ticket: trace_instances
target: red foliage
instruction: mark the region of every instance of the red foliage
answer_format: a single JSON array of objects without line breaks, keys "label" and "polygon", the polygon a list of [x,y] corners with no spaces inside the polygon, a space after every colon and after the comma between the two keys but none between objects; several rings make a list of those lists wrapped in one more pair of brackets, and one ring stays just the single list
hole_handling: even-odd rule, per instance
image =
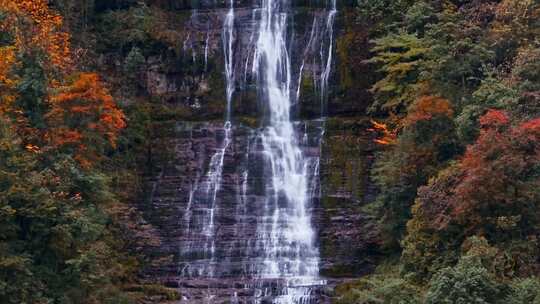
[{"label": "red foliage", "polygon": [[452,225],[458,225],[464,236],[482,234],[491,239],[500,238],[517,231],[524,236],[533,233],[540,223],[540,206],[537,205],[540,200],[540,178],[536,172],[540,164],[540,118],[528,121],[512,126],[509,116],[503,111],[491,110],[480,118],[482,129],[476,142],[468,147],[465,154],[459,163],[442,172],[427,186],[419,188],[417,213],[429,220],[429,229],[445,230]]},{"label": "red foliage", "polygon": [[509,124],[509,118],[507,114],[503,111],[498,110],[490,109],[486,114],[481,117],[480,118],[480,124],[482,128],[497,127],[505,126]]},{"label": "red foliage", "polygon": [[540,132],[540,118],[538,118],[522,123],[517,129],[518,133],[528,133],[533,134],[538,137],[538,132]]},{"label": "red foliage", "polygon": [[[540,185],[540,179],[535,175],[534,170],[540,163],[540,119],[531,120],[514,127],[510,127],[510,119],[505,112],[490,109],[480,120],[482,130],[476,142],[468,148],[459,165],[459,182],[451,189],[447,189],[448,202],[446,214],[434,214],[434,222],[443,223],[436,229],[444,229],[448,224],[450,215],[450,220],[463,226],[466,233],[484,233],[500,230],[498,222],[516,217],[520,219],[520,223],[529,223],[536,220],[536,212],[530,212],[530,208],[536,208],[534,201],[540,198],[537,190]],[[428,191],[437,189],[432,185]]]}]

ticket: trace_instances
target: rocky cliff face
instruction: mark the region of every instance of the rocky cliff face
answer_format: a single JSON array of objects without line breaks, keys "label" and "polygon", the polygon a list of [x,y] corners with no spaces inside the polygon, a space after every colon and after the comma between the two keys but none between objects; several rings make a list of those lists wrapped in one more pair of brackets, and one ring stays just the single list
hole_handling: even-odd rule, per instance
[{"label": "rocky cliff face", "polygon": [[370,126],[370,121],[364,117],[348,117],[334,116],[328,120],[324,141],[321,153],[321,193],[319,229],[321,255],[323,264],[321,268],[321,273],[328,277],[340,278],[355,277],[371,271],[376,261],[377,251],[378,234],[374,219],[364,214],[361,207],[374,200],[377,190],[370,177],[370,170],[374,159],[375,147],[373,140],[374,135],[367,130]]},{"label": "rocky cliff face", "polygon": [[[144,274],[147,279],[181,289],[186,303],[211,303],[250,302],[255,295],[264,303],[269,301],[281,282],[250,281],[253,265],[260,263],[258,225],[265,193],[263,182],[265,171],[260,141],[254,135],[265,119],[267,110],[263,104],[257,104],[252,70],[253,42],[257,18],[249,3],[235,3],[239,7],[235,10],[234,85],[232,141],[224,155],[221,185],[215,200],[215,234],[210,241],[201,224],[208,213],[209,178],[208,174],[213,155],[223,146],[224,134],[223,121],[226,105],[222,32],[226,9],[203,3],[195,10],[185,6],[173,7],[165,0],[156,4],[169,9],[164,21],[179,42],[177,49],[162,52],[159,56],[147,56],[136,78],[140,96],[153,99],[167,109],[162,120],[154,122],[154,143],[148,153],[149,169],[145,177],[145,188],[135,207],[141,211],[146,222],[151,225],[154,242],[148,242],[141,249],[149,259]],[[321,96],[321,77],[327,57],[321,55],[329,48],[327,14],[322,5],[292,7],[290,27],[293,79],[298,79],[292,90],[299,93],[294,105],[295,126],[302,149],[315,173],[310,178],[313,199],[309,207],[320,253],[320,272],[329,283],[370,271],[374,262],[377,233],[371,219],[361,213],[361,206],[374,198],[376,190],[368,176],[375,148],[369,131],[369,122],[364,116],[365,106],[369,101],[370,70],[359,61],[367,54],[351,53],[352,46],[360,50],[366,39],[343,3],[337,16],[333,48],[334,55],[327,97]],[[309,298],[315,303],[328,302],[331,294],[326,288],[319,288]],[[115,54],[111,54],[105,60],[114,60]],[[209,259],[208,250],[215,251]]]},{"label": "rocky cliff face", "polygon": [[[262,166],[264,157],[260,143],[253,135],[253,129],[243,125],[233,128],[234,135],[225,155],[220,189],[217,193],[215,215],[216,231],[211,240],[204,232],[202,225],[209,209],[208,188],[211,181],[206,174],[212,156],[222,145],[225,130],[219,122],[188,123],[178,122],[175,129],[175,137],[166,139],[174,148],[173,157],[160,164],[158,174],[147,178],[147,199],[141,201],[138,207],[159,232],[159,243],[144,249],[160,259],[154,259],[160,262],[150,266],[146,271],[149,278],[156,279],[168,286],[181,288],[189,303],[203,302],[213,295],[214,303],[228,303],[236,293],[236,301],[248,303],[256,296],[264,300],[265,295],[256,293],[279,287],[280,282],[252,280],[258,264],[263,262],[260,244],[261,240],[259,225],[264,212],[263,207],[266,194],[264,182],[266,168]],[[296,124],[300,134],[315,137],[320,133],[321,121],[309,121]],[[315,215],[313,219],[315,227],[322,225],[324,211],[317,202],[307,211]],[[314,159],[319,152],[316,139],[302,144],[302,149]],[[215,246],[215,253],[210,257],[208,253]]]}]

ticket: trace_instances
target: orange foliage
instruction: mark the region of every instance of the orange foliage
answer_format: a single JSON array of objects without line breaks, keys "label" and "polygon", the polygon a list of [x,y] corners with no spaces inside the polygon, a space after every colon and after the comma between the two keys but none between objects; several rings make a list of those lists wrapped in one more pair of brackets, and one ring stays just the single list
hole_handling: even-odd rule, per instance
[{"label": "orange foliage", "polygon": [[410,126],[418,122],[418,121],[429,120],[436,116],[443,116],[452,117],[453,113],[450,103],[445,99],[440,97],[432,96],[422,96],[412,104],[404,121],[404,126]]},{"label": "orange foliage", "polygon": [[4,87],[13,88],[15,83],[13,79],[11,79],[9,73],[11,68],[14,64],[16,60],[15,57],[14,47],[9,46],[7,47],[0,47],[0,86]]},{"label": "orange foliage", "polygon": [[100,145],[100,138],[105,139],[110,146],[115,146],[119,132],[126,126],[125,117],[123,113],[116,105],[112,97],[99,79],[98,75],[91,73],[83,73],[78,76],[74,83],[61,89],[59,93],[51,98],[51,111],[46,115],[53,128],[48,137],[54,147],[64,147],[68,146],[76,150],[76,157],[82,164],[96,157],[95,149]]},{"label": "orange foliage", "polygon": [[36,52],[45,56],[45,60],[41,61],[43,67],[48,74],[49,86],[54,86],[58,81],[54,78],[59,75],[52,71],[66,71],[70,64],[69,35],[62,30],[62,17],[48,7],[48,0],[0,0],[0,12],[3,16],[0,20],[0,31],[7,33],[12,39],[5,45],[0,47],[0,113],[9,113],[17,123],[20,133],[33,134],[37,131],[29,127],[23,112],[13,105],[19,95],[15,89],[20,79],[13,70],[21,63],[18,59],[20,55],[29,55],[34,58]]},{"label": "orange foliage", "polygon": [[373,127],[368,129],[368,131],[376,132],[382,135],[383,136],[372,140],[376,143],[383,145],[390,145],[394,144],[397,138],[397,135],[395,130],[391,130],[387,125],[383,123],[379,123],[374,120],[371,120],[371,121]]},{"label": "orange foliage", "polygon": [[374,142],[383,145],[391,145],[396,143],[398,131],[405,127],[410,127],[421,121],[427,121],[437,117],[447,117],[451,118],[453,114],[453,111],[449,102],[444,98],[433,96],[423,96],[418,99],[409,107],[407,116],[402,120],[397,122],[398,127],[391,129],[387,124],[379,123],[375,121],[371,121],[373,127],[367,130],[382,134],[382,137],[375,139]]},{"label": "orange foliage", "polygon": [[27,150],[34,153],[38,153],[40,152],[40,148],[39,147],[32,144],[26,144],[25,146],[26,150]]},{"label": "orange foliage", "polygon": [[0,0],[0,10],[6,12],[6,17],[0,21],[0,30],[10,33],[14,37],[13,46],[19,52],[27,52],[35,48],[43,51],[49,58],[53,66],[63,69],[67,67],[70,63],[69,34],[62,30],[62,17],[48,7],[48,1],[44,0]]}]

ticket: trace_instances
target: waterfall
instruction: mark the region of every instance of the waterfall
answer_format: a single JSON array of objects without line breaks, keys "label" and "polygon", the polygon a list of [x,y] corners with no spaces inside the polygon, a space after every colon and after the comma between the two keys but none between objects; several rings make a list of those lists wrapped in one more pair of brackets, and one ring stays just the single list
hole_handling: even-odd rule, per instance
[{"label": "waterfall", "polygon": [[226,109],[226,120],[224,126],[224,138],[222,147],[215,152],[211,159],[208,174],[208,185],[206,191],[210,201],[209,215],[203,226],[203,232],[207,239],[207,243],[211,245],[208,254],[211,261],[208,276],[214,277],[215,251],[215,244],[216,240],[215,233],[215,215],[217,207],[216,202],[217,194],[221,187],[224,162],[225,155],[230,144],[231,140],[232,125],[230,120],[231,118],[231,106],[234,89],[233,54],[232,48],[234,41],[233,31],[234,29],[234,11],[233,0],[230,0],[230,7],[225,19],[222,35],[225,59],[226,93],[227,108]]},{"label": "waterfall", "polygon": [[297,303],[310,295],[310,285],[317,285],[319,272],[319,254],[315,244],[315,234],[308,209],[310,201],[309,190],[309,163],[300,148],[294,126],[291,120],[291,101],[297,94],[292,95],[291,70],[291,60],[287,44],[288,7],[286,2],[281,0],[263,0],[262,4],[254,64],[254,70],[257,74],[259,95],[268,107],[268,123],[264,128],[261,135],[263,147],[270,169],[270,183],[266,197],[263,220],[259,225],[263,239],[264,260],[259,273],[262,278],[277,278],[285,280],[285,287],[274,301],[276,303]]},{"label": "waterfall", "polygon": [[[328,14],[326,25],[326,32],[328,36],[328,49],[325,57],[321,51],[321,60],[324,64],[324,68],[321,74],[320,80],[321,82],[320,86],[321,104],[321,113],[323,113],[322,107],[324,106],[324,102],[327,98],[328,93],[327,90],[329,77],[331,69],[331,65],[333,57],[333,46],[334,24],[334,19],[337,12],[336,5],[336,0],[331,0],[331,8]],[[323,60],[326,56],[326,62]],[[320,45],[323,47],[323,44]]]},{"label": "waterfall", "polygon": [[[217,148],[210,159],[208,170],[205,175],[204,199],[203,202],[208,206],[198,206],[198,208],[203,210],[199,220],[200,224],[199,238],[189,241],[186,249],[181,251],[181,256],[191,258],[193,248],[202,247],[202,258],[207,259],[209,262],[195,263],[186,263],[181,267],[180,272],[182,277],[205,276],[211,278],[215,276],[216,252],[216,225],[215,220],[218,209],[217,202],[217,197],[222,185],[222,179],[225,156],[231,142],[232,125],[231,120],[231,111],[232,97],[234,90],[233,54],[234,32],[234,9],[232,0],[223,25],[222,37],[225,60],[226,94],[226,120],[223,126],[223,140],[221,147]],[[199,190],[199,176],[191,186],[187,206],[183,218],[185,230],[184,234],[188,235],[195,232],[191,232],[191,223],[194,219],[193,211],[195,198]],[[207,34],[204,53],[205,59],[205,69],[206,69],[208,50],[208,43],[209,35]]]},{"label": "waterfall", "polygon": [[204,54],[204,71],[206,72],[208,68],[208,64],[209,42],[210,35],[209,34],[210,30],[208,29],[207,28],[207,33],[205,41]]},{"label": "waterfall", "polygon": [[[229,0],[224,17],[221,35],[224,69],[226,107],[223,128],[210,126],[203,130],[210,134],[211,140],[198,142],[198,148],[192,147],[194,156],[205,161],[197,164],[187,194],[182,216],[179,220],[183,227],[178,272],[180,286],[200,286],[204,283],[207,288],[194,294],[183,293],[185,303],[219,303],[226,292],[231,303],[255,303],[300,304],[317,303],[318,292],[326,282],[319,275],[320,259],[316,232],[312,222],[312,212],[315,198],[320,196],[319,173],[320,164],[319,152],[313,151],[320,147],[324,133],[324,108],[328,93],[328,85],[333,57],[334,21],[337,10],[334,0],[324,15],[319,13],[314,15],[306,46],[292,42],[298,35],[291,30],[292,17],[289,0],[262,0],[261,5],[246,13],[239,8],[236,17],[233,0]],[[264,116],[258,128],[242,129],[246,127],[233,122],[232,104],[236,89],[239,93],[250,90],[256,91],[258,102],[263,108]],[[297,121],[293,108],[302,104],[301,87],[302,77],[309,72],[313,73],[316,92],[321,98],[321,118],[310,122]],[[235,29],[235,16],[240,22],[251,17],[252,27],[246,35]],[[204,42],[204,70],[208,69],[208,55],[214,53],[208,45],[215,45],[207,33]],[[246,137],[246,151],[240,152],[237,143]],[[293,50],[300,45],[301,51]]]},{"label": "waterfall", "polygon": [[309,215],[306,211],[308,199],[307,194],[307,173],[303,155],[298,145],[290,114],[291,102],[291,66],[287,46],[286,31],[288,17],[285,5],[278,0],[263,0],[256,52],[255,70],[258,76],[260,95],[269,109],[269,122],[261,134],[264,150],[270,165],[270,179],[271,185],[265,205],[267,223],[262,223],[261,228],[263,230],[265,258],[261,276],[271,278],[294,277],[314,277],[318,275],[318,255],[314,243],[314,234]]},{"label": "waterfall", "polygon": [[224,53],[225,65],[226,87],[226,99],[227,103],[226,116],[226,121],[230,123],[231,115],[231,108],[232,96],[234,92],[234,59],[233,55],[234,31],[234,7],[233,0],[230,0],[230,6],[224,22],[222,36]]}]

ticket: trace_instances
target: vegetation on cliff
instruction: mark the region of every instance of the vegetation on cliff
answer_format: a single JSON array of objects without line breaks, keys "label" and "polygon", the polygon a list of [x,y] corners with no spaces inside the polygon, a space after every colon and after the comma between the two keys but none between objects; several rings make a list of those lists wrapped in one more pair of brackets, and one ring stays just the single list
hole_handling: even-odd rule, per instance
[{"label": "vegetation on cliff", "polygon": [[[86,28],[88,12],[81,1],[59,1],[77,10],[65,18],[46,0],[0,0],[0,303],[130,303],[144,298],[145,294],[159,294],[164,292],[160,288],[139,284],[136,275],[141,260],[127,249],[129,240],[122,232],[130,222],[125,219],[130,212],[125,199],[131,189],[122,186],[134,187],[133,179],[137,174],[129,164],[129,158],[133,156],[129,147],[141,139],[139,127],[145,120],[140,120],[127,128],[127,120],[134,116],[132,110],[124,111],[108,89],[109,84],[94,72],[88,72],[89,67],[80,63],[80,49],[72,45],[68,25],[76,29]],[[177,295],[164,291],[171,300]],[[75,35],[74,41],[81,41],[84,37]]]},{"label": "vegetation on cliff", "polygon": [[378,200],[365,208],[380,218],[382,248],[391,258],[371,276],[338,288],[339,303],[537,303],[540,299],[538,238],[540,234],[540,121],[539,103],[540,3],[528,0],[468,1],[359,0],[358,21],[371,28],[372,54],[368,62],[380,70],[380,78],[372,85],[373,101],[370,110],[373,116],[385,120],[376,124],[374,129],[380,131],[383,150],[378,157],[372,173],[380,189]]}]

